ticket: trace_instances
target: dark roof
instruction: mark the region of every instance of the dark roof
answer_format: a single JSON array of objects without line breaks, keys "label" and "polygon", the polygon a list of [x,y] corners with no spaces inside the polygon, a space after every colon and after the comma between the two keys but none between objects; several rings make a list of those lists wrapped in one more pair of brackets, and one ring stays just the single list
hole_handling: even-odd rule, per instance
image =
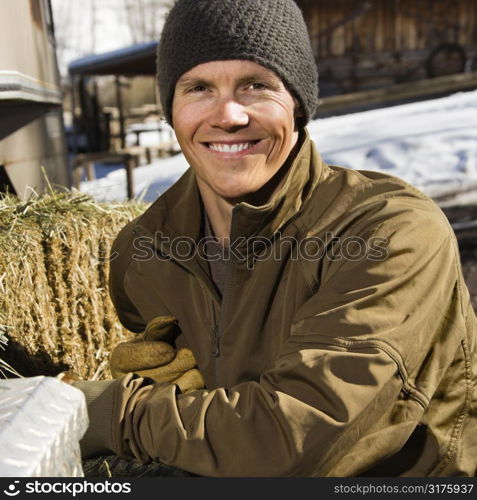
[{"label": "dark roof", "polygon": [[156,72],[156,58],[157,42],[149,42],[135,45],[101,54],[93,54],[73,61],[69,64],[68,68],[70,75],[123,75],[127,76],[142,75],[154,75]]}]

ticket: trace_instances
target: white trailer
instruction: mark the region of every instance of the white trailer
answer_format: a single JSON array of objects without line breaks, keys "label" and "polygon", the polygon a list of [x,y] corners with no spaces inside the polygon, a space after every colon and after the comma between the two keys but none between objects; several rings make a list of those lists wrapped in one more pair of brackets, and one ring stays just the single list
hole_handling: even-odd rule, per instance
[{"label": "white trailer", "polygon": [[50,0],[16,0],[0,2],[0,192],[13,192],[23,199],[28,198],[32,191],[40,193],[46,189],[47,185],[42,167],[52,185],[71,187],[71,179],[67,163],[66,143],[62,113],[62,95],[55,49],[54,28]]}]

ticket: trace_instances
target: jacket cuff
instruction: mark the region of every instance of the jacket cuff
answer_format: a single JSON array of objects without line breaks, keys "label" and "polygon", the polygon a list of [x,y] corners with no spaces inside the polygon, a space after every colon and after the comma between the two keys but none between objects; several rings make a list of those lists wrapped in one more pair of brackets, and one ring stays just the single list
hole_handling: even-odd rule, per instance
[{"label": "jacket cuff", "polygon": [[118,380],[92,381],[82,381],[76,381],[73,385],[84,393],[86,401],[89,420],[89,425],[87,430],[80,442],[81,454],[83,459],[102,454],[112,454],[111,437],[112,431],[111,427],[112,417],[114,390]]}]

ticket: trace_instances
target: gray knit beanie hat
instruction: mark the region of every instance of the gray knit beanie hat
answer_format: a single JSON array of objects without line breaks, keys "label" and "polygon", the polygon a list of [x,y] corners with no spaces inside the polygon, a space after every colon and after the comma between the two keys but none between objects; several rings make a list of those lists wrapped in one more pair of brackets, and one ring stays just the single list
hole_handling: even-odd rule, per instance
[{"label": "gray knit beanie hat", "polygon": [[182,75],[197,65],[210,61],[235,59],[250,60],[270,69],[279,76],[292,94],[298,99],[305,115],[299,126],[305,126],[314,114],[318,99],[318,76],[307,30],[301,11],[293,0],[177,0],[167,17],[158,47],[157,67],[159,71],[157,75],[162,106],[167,121],[172,125],[172,103],[176,82]]}]

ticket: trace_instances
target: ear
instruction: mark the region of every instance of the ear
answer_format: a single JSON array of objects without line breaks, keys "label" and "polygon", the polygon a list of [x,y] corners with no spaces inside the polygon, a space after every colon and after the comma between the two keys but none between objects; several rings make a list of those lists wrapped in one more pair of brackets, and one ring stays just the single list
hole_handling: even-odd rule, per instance
[{"label": "ear", "polygon": [[294,95],[293,98],[295,106],[294,111],[294,115],[295,119],[297,118],[301,118],[305,116],[304,112],[300,103],[296,97]]},{"label": "ear", "polygon": [[295,131],[299,130],[304,127],[300,125],[302,120],[301,119],[305,117],[305,114],[300,103],[297,98],[293,96],[294,101],[295,105],[294,111]]}]

